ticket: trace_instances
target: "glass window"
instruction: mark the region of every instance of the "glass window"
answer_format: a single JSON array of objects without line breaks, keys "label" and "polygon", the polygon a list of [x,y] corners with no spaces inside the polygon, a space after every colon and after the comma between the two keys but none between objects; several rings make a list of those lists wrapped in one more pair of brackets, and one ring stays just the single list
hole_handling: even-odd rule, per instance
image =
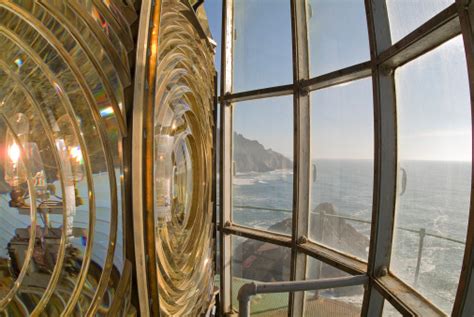
[{"label": "glass window", "polygon": [[[238,311],[238,304],[237,295],[241,286],[252,281],[268,282],[281,281],[286,281],[290,279],[290,267],[291,253],[290,249],[264,242],[233,236],[232,241],[233,254],[232,261],[232,303],[235,310]],[[273,294],[261,294],[251,297],[251,305],[250,309],[251,315],[257,315],[261,316],[269,313],[287,316],[288,306],[288,293],[277,293]]]},{"label": "glass window", "polygon": [[234,56],[233,65],[234,69],[233,86],[233,91],[243,91],[292,83],[292,50],[290,0],[240,0],[234,2]]},{"label": "glass window", "polygon": [[234,105],[234,124],[233,147],[234,172],[233,183],[233,222],[247,226],[282,233],[291,234],[292,220],[293,168],[293,100],[291,96],[280,97],[243,102]]},{"label": "glass window", "polygon": [[391,270],[446,312],[450,312],[453,304],[462,263],[470,200],[471,178],[471,121],[470,100],[465,57],[462,39],[460,36],[396,70],[396,75],[398,118],[398,131],[400,180],[394,244],[392,254]]},{"label": "glass window", "polygon": [[367,24],[364,1],[362,0],[309,0],[307,9],[308,13],[308,23],[310,51],[311,75],[313,77],[366,61],[370,59]]},{"label": "glass window", "polygon": [[[364,291],[363,285],[354,286],[338,288],[327,289],[316,291],[309,291],[305,292],[305,317],[331,316],[360,316]],[[330,265],[324,263],[308,256],[307,279],[315,279],[347,277],[350,275]]]},{"label": "glass window", "polygon": [[311,124],[312,129],[311,136],[312,180],[310,224],[310,238],[328,246],[367,260],[369,244],[372,207],[373,163],[373,109],[371,79],[364,79],[318,91],[311,93]]},{"label": "glass window", "polygon": [[455,1],[453,0],[387,0],[387,9],[389,17],[392,40],[393,44],[398,41],[447,7]]}]

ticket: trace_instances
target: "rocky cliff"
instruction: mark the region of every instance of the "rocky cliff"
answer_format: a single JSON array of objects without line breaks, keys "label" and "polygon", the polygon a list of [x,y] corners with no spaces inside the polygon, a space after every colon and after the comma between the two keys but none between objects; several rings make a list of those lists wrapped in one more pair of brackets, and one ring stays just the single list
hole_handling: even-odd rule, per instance
[{"label": "rocky cliff", "polygon": [[239,173],[252,172],[266,172],[281,169],[292,169],[293,165],[292,161],[281,154],[270,149],[266,149],[262,144],[255,140],[251,140],[238,133],[234,133],[234,150],[235,172]]}]

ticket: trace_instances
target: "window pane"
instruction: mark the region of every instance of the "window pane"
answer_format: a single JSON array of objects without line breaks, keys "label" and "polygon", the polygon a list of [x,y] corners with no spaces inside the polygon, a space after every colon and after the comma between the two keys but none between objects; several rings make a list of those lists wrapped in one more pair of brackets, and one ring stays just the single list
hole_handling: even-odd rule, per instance
[{"label": "window pane", "polygon": [[367,259],[368,253],[372,204],[373,164],[373,129],[372,88],[370,79],[364,79],[350,83],[318,91],[311,93],[312,125],[311,141],[312,173],[312,199],[310,219],[310,238],[331,247],[354,255],[363,259]]},{"label": "window pane", "polygon": [[[360,316],[364,291],[363,285],[353,286],[305,292],[305,317],[332,316]],[[334,267],[310,257],[308,257],[307,275],[307,279],[315,279],[347,277],[350,275]]]},{"label": "window pane", "polygon": [[242,91],[292,83],[292,50],[290,0],[240,0],[234,2],[234,78],[233,87],[234,91]]},{"label": "window pane", "polygon": [[234,122],[233,151],[234,167],[233,190],[233,222],[253,228],[258,228],[281,233],[291,234],[292,214],[293,174],[293,100],[290,96],[237,103],[234,107]]},{"label": "window pane", "polygon": [[366,61],[370,59],[367,24],[364,1],[362,0],[309,0],[308,11],[308,21],[310,49],[311,76],[313,77]]},{"label": "window pane", "polygon": [[[235,310],[238,311],[238,304],[237,295],[241,286],[252,281],[270,282],[275,281],[288,281],[290,278],[290,269],[291,253],[290,249],[264,242],[233,236],[232,241],[233,254],[232,259],[232,303]],[[251,315],[264,315],[271,312],[283,316],[287,316],[288,304],[288,293],[278,293],[274,294],[261,294],[251,297]]]},{"label": "window pane", "polygon": [[398,112],[398,130],[400,177],[399,196],[391,270],[445,311],[450,312],[453,304],[462,263],[470,200],[471,150],[471,139],[470,102],[464,50],[461,37],[457,37],[443,45],[399,69],[396,73]]},{"label": "window pane", "polygon": [[454,0],[387,0],[387,9],[389,17],[392,39],[392,43],[396,42],[420,26],[431,18],[454,2]]}]

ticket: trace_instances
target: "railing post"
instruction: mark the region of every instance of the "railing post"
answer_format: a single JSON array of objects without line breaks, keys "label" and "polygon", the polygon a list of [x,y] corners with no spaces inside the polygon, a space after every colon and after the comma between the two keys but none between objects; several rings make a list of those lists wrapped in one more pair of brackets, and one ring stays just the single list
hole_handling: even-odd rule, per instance
[{"label": "railing post", "polygon": [[[324,234],[324,226],[326,215],[326,213],[323,209],[319,214],[319,221],[317,233],[317,242],[324,244],[323,242]],[[315,278],[320,280],[322,273],[322,262],[317,260],[316,264],[316,268],[315,270],[316,274]]]},{"label": "railing post", "polygon": [[318,242],[323,243],[324,235],[324,226],[326,217],[326,213],[325,210],[321,210],[320,214],[319,223],[319,228],[318,233],[320,241]]},{"label": "railing post", "polygon": [[424,239],[426,235],[426,231],[425,228],[421,228],[419,231],[419,242],[418,255],[416,268],[415,275],[415,282],[414,280],[415,285],[417,284],[418,280],[421,263],[423,248],[424,243]]},{"label": "railing post", "polygon": [[[320,243],[323,243],[324,233],[324,226],[326,214],[324,210],[321,210],[319,214],[318,227],[316,233],[317,234],[316,241]],[[321,279],[322,277],[322,268],[323,262],[319,261],[316,261],[314,272],[316,273],[314,278],[317,279]],[[315,298],[319,298],[319,290],[315,290]]]}]

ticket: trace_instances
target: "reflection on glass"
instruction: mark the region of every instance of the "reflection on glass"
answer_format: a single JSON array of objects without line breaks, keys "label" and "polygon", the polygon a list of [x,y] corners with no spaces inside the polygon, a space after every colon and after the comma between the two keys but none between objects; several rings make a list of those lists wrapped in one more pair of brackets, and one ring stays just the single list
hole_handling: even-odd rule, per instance
[{"label": "reflection on glass", "polygon": [[234,171],[233,182],[233,221],[242,225],[291,235],[292,219],[293,170],[293,98],[289,96],[244,102],[234,105],[233,166]]},{"label": "reflection on glass", "polygon": [[387,8],[390,24],[390,28],[393,44],[420,26],[431,18],[454,2],[454,0],[387,0]]},{"label": "reflection on glass", "polygon": [[[305,292],[305,316],[309,317],[328,316],[360,316],[364,291],[363,285],[357,286],[327,289],[316,291],[309,291]],[[307,269],[307,279],[318,279],[331,278],[348,277],[350,275],[330,265],[324,263],[308,256]]]},{"label": "reflection on glass", "polygon": [[[45,135],[43,128],[38,125],[38,120],[32,116],[31,105],[19,91],[14,87],[8,97],[2,100],[2,117],[1,122],[2,148],[4,164],[4,181],[11,184],[11,189],[2,185],[2,216],[8,217],[4,222],[13,233],[7,242],[6,232],[2,232],[1,237],[6,243],[7,256],[5,263],[9,269],[0,276],[1,293],[0,302],[0,310],[14,311],[15,293],[23,291],[25,285],[34,285],[38,288],[45,287],[49,279],[49,275],[57,260],[57,249],[61,236],[61,229],[56,228],[52,223],[52,215],[62,211],[62,201],[52,196],[53,191],[47,177],[48,171],[53,175],[58,175],[57,166],[52,162],[49,166],[44,164],[44,159],[50,156],[52,148],[50,143],[41,141],[41,136]],[[30,305],[25,305],[28,314],[34,308]],[[16,279],[16,284],[8,283]],[[22,113],[14,113],[21,109]],[[27,182],[28,177],[31,182]]]},{"label": "reflection on glass", "polygon": [[[28,120],[23,113],[16,113],[7,126],[4,117],[0,120],[0,132],[3,137],[0,144],[3,153],[2,162],[3,168],[0,181],[1,198],[0,203],[0,309],[1,312],[12,299],[19,283],[23,281],[27,272],[28,266],[32,259],[33,253],[26,250],[35,246],[32,237],[37,236],[36,215],[30,194],[31,184],[27,184],[27,179],[32,176],[27,168],[26,152],[24,147],[27,143],[29,130]],[[13,93],[8,98],[1,98],[4,108],[22,99]],[[19,235],[23,238],[18,240]]]},{"label": "reflection on glass", "polygon": [[372,205],[373,161],[373,129],[372,88],[370,79],[364,79],[311,93],[311,122],[312,126],[311,141],[311,149],[312,167],[311,171],[312,189],[312,198],[310,218],[310,238],[331,247],[367,260],[369,243]]},{"label": "reflection on glass", "polygon": [[396,73],[398,120],[399,163],[401,172],[406,174],[406,190],[399,189],[395,236],[390,269],[410,285],[414,287],[446,312],[451,311],[457,287],[463,257],[470,199],[471,151],[471,120],[469,90],[462,37],[458,37],[400,68]]},{"label": "reflection on glass", "polygon": [[[123,87],[114,66],[128,64],[125,49],[119,41],[112,49],[106,37],[95,37],[100,33],[90,29],[91,25],[78,16],[87,17],[87,12],[78,12],[82,5],[60,2],[39,3],[28,1],[5,2],[0,11],[2,31],[0,35],[0,111],[7,121],[1,124],[0,137],[1,157],[0,208],[6,212],[0,213],[0,240],[8,257],[6,261],[1,260],[0,287],[0,312],[6,303],[6,311],[8,315],[22,316],[39,313],[52,316],[85,314],[99,286],[99,278],[103,277],[104,294],[96,294],[103,302],[103,308],[110,306],[120,275],[121,266],[105,266],[108,250],[117,249],[117,263],[123,260],[123,246],[111,239],[116,230],[121,240],[121,230],[111,226],[114,215],[111,187],[111,174],[115,172],[120,186],[121,149],[118,125],[121,113],[114,110],[111,98],[115,93],[120,107],[123,106]],[[26,267],[24,281],[13,285],[19,289],[14,297],[4,301],[9,284],[14,278],[20,280],[22,264]],[[30,212],[35,206],[38,225],[28,219]],[[111,16],[102,5],[97,14]],[[94,239],[92,243],[91,221],[95,221]],[[6,123],[15,131],[16,138],[7,130]],[[32,253],[31,262],[26,260],[27,249]],[[78,299],[78,306],[72,298],[73,289]],[[31,177],[31,186],[26,185],[26,175]],[[94,106],[103,117],[94,116]],[[69,312],[62,312],[68,304],[71,308]],[[106,162],[105,157],[111,157],[114,162]],[[121,63],[115,50],[124,58]],[[91,256],[91,262],[86,261],[87,255]],[[89,202],[93,192],[95,200]],[[120,77],[128,78],[123,71]],[[91,3],[80,2],[88,7]],[[49,32],[40,32],[44,27]],[[14,277],[8,280],[8,273]]]},{"label": "reflection on glass", "polygon": [[[279,281],[286,281],[290,279],[290,269],[291,253],[290,249],[269,243],[232,236],[232,304],[235,310],[238,311],[238,304],[237,295],[241,286],[252,281],[268,282]],[[288,293],[278,293],[274,294],[261,294],[251,297],[250,306],[251,315],[270,314],[282,314],[287,315],[288,303]]]},{"label": "reflection on glass", "polygon": [[311,78],[320,75],[369,60],[370,56],[368,37],[367,22],[365,10],[365,5],[363,0],[309,0],[307,8],[308,14],[308,25],[310,54]]},{"label": "reflection on glass", "polygon": [[290,0],[240,0],[234,2],[234,30],[233,91],[243,91],[292,83],[292,54]]},{"label": "reflection on glass", "polygon": [[[24,150],[27,146],[29,130],[29,123],[27,117],[22,113],[17,113],[12,121],[12,126],[15,130],[15,132],[8,130],[6,133],[5,145],[7,150],[7,155],[8,159],[5,160],[4,170],[5,176],[5,180],[11,187],[19,189],[22,184],[26,184],[27,178],[27,171],[21,159],[20,161],[20,156],[22,149]],[[18,144],[19,141],[22,144]]]}]

